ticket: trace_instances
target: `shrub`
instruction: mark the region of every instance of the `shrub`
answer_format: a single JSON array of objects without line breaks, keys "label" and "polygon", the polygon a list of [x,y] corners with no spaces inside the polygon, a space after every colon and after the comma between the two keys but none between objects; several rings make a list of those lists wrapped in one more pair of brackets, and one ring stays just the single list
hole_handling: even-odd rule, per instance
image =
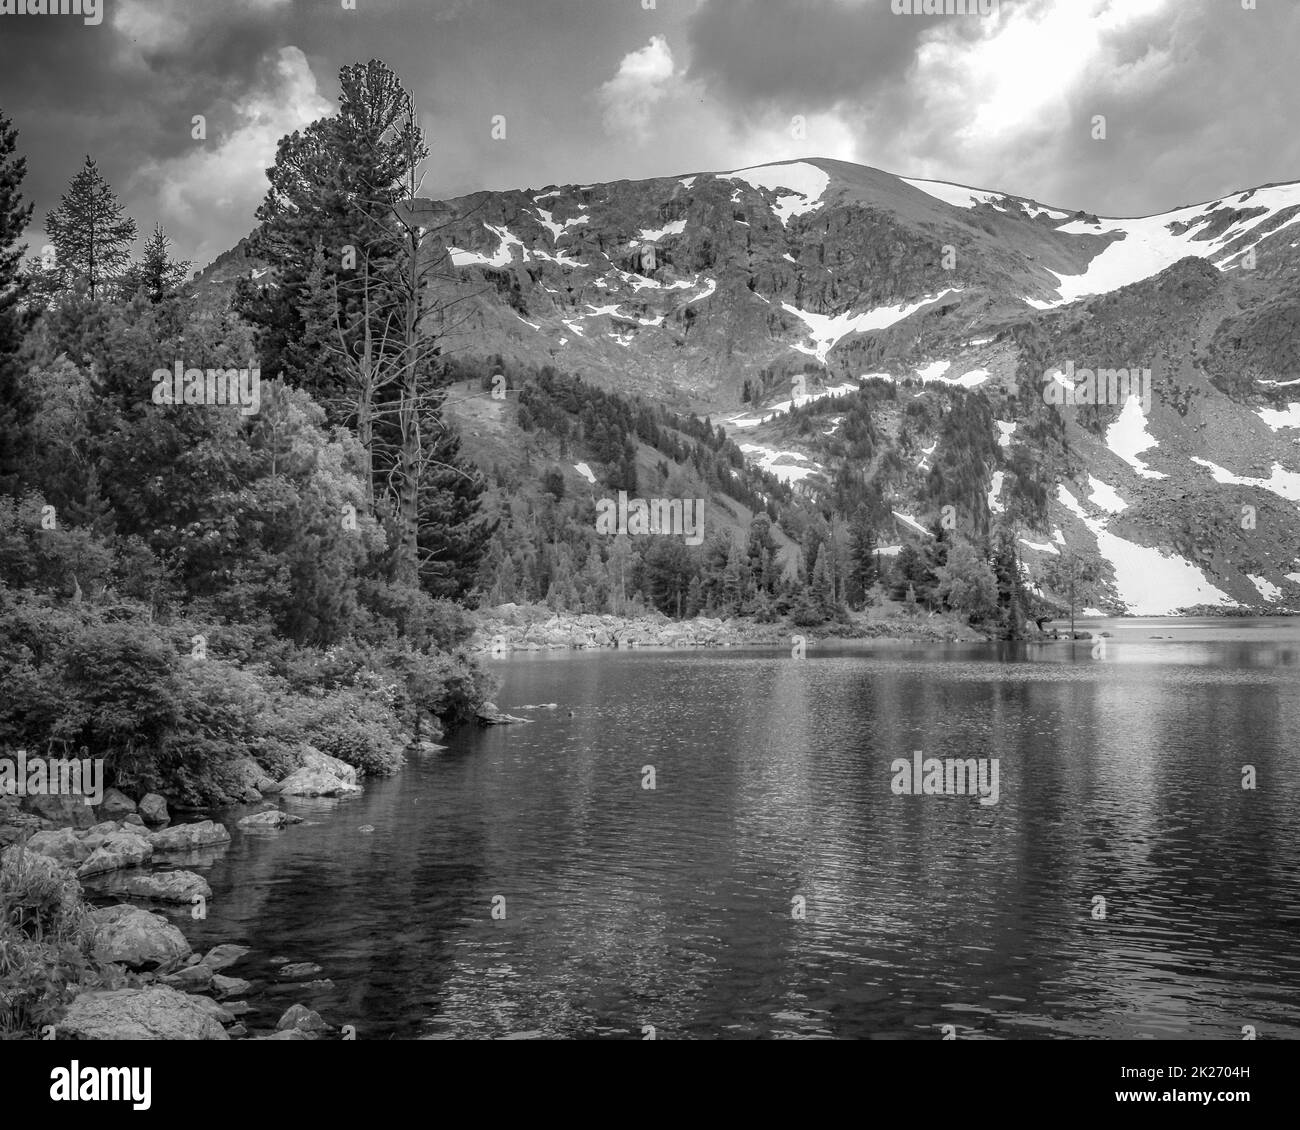
[{"label": "shrub", "polygon": [[41,1026],[55,1021],[91,968],[92,933],[79,883],[50,859],[16,848],[7,849],[0,867],[0,1035],[34,1035]]}]

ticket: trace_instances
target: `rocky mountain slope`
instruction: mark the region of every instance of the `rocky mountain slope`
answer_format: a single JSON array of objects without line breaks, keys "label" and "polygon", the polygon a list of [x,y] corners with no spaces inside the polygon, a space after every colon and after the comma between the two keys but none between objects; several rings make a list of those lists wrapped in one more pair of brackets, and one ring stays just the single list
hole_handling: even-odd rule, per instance
[{"label": "rocky mountain slope", "polygon": [[[837,161],[812,159],[738,171],[480,194],[413,207],[462,289],[458,349],[524,366],[550,365],[602,386],[720,421],[750,459],[816,498],[829,498],[849,478],[877,480],[901,542],[942,519],[975,538],[1010,509],[1027,571],[1040,583],[1064,552],[1097,570],[1086,601],[1102,610],[1160,614],[1187,607],[1300,609],[1300,379],[1295,358],[1300,322],[1300,183],[1266,186],[1142,219],[1110,219],[987,190],[898,176]],[[1150,371],[1149,396],[1077,405],[1044,402],[1090,370]],[[988,433],[957,463],[945,460],[942,420],[969,393],[987,403]],[[863,386],[871,389],[872,462],[835,432]],[[982,481],[935,487],[936,468]]]}]

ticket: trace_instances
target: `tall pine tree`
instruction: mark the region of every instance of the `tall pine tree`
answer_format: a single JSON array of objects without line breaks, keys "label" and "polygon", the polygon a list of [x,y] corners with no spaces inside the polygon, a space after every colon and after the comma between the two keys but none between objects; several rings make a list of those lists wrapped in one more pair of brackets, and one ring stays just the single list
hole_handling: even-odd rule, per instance
[{"label": "tall pine tree", "polygon": [[33,204],[23,202],[21,187],[26,174],[26,159],[15,155],[18,133],[9,119],[0,111],[0,491],[12,492],[17,488],[26,431],[34,406],[22,388],[17,355],[26,328],[27,316],[24,306],[26,287],[20,265],[27,245],[18,243],[32,214]]},{"label": "tall pine tree", "polygon": [[129,260],[129,249],[137,234],[135,221],[125,216],[114,192],[103,178],[89,154],[82,169],[74,176],[58,207],[48,214],[46,228],[57,254],[56,270],[63,288],[86,287],[92,300],[102,295],[104,285],[119,277]]}]

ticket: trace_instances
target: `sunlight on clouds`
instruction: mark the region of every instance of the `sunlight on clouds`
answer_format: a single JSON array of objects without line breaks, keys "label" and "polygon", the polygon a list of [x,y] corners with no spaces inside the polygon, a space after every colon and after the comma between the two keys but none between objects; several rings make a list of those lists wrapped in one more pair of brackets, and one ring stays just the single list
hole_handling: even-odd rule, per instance
[{"label": "sunlight on clouds", "polygon": [[655,35],[647,46],[624,56],[616,75],[601,86],[598,96],[603,108],[603,121],[606,131],[613,135],[625,134],[644,139],[650,131],[653,109],[670,93],[670,85],[675,73],[673,56],[666,39]]},{"label": "sunlight on clouds", "polygon": [[315,78],[302,51],[295,47],[282,47],[268,76],[271,86],[251,93],[233,106],[238,122],[230,131],[222,131],[217,123],[209,123],[211,140],[182,157],[153,162],[141,169],[135,181],[138,186],[158,185],[158,208],[163,225],[196,240],[196,257],[200,262],[226,249],[221,240],[210,246],[207,233],[213,225],[204,221],[214,213],[252,215],[268,188],[264,170],[273,165],[278,139],[336,110],[334,103],[320,95]]},{"label": "sunlight on clouds", "polygon": [[[800,137],[796,136],[791,115],[771,112],[755,117],[736,115],[710,96],[706,84],[686,78],[684,70],[678,70],[667,38],[655,35],[647,46],[625,55],[615,76],[600,87],[596,94],[603,110],[603,125],[612,138],[641,146],[653,138],[674,154],[674,167],[708,169],[731,168],[809,156],[857,159],[856,129],[834,110],[806,115]],[[649,176],[661,170],[647,170]]]},{"label": "sunlight on clouds", "polygon": [[973,40],[959,36],[955,25],[940,27],[919,45],[910,84],[913,89],[931,92],[925,101],[927,121],[950,140],[950,149],[936,158],[919,162],[928,170],[952,180],[971,162],[986,167],[1001,147],[1017,153],[1034,137],[1046,144],[1075,130],[1080,93],[1096,88],[1110,97],[1138,97],[1164,80],[1175,65],[1171,48],[1152,45],[1136,60],[1124,59],[1124,34],[1172,7],[1174,0],[1071,0],[1069,4],[1045,3],[1003,8],[1002,18],[982,26],[983,38]]},{"label": "sunlight on clouds", "polygon": [[293,0],[225,0],[204,10],[185,0],[116,0],[110,6],[112,28],[139,53],[153,52],[181,45],[194,37],[198,26],[234,12],[243,11],[257,13],[289,8]]}]

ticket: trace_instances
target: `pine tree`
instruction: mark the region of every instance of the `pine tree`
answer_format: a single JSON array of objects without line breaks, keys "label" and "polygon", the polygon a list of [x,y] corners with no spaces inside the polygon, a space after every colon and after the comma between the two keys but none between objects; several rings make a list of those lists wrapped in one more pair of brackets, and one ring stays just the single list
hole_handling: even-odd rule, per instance
[{"label": "pine tree", "polygon": [[46,230],[55,248],[60,282],[64,288],[85,285],[93,301],[106,283],[116,279],[129,260],[129,249],[137,234],[135,221],[125,216],[114,192],[100,174],[96,164],[88,154],[82,169],[73,178],[58,207],[49,213],[46,222]]},{"label": "pine tree", "polygon": [[850,602],[859,605],[865,601],[868,594],[878,578],[878,569],[876,559],[876,534],[865,507],[860,507],[850,525],[848,588]]},{"label": "pine tree", "polygon": [[123,291],[128,295],[143,292],[154,305],[158,304],[175,291],[185,279],[191,266],[190,261],[174,260],[170,254],[171,241],[160,224],[155,224],[152,235],[145,245],[141,259],[128,270],[122,280]]},{"label": "pine tree", "polygon": [[27,425],[36,407],[23,390],[16,356],[26,328],[27,316],[23,308],[27,295],[27,278],[20,266],[27,245],[18,243],[32,214],[33,204],[22,201],[21,186],[26,174],[26,158],[14,156],[18,134],[11,121],[0,111],[0,491],[14,491],[23,461],[21,457]]}]

